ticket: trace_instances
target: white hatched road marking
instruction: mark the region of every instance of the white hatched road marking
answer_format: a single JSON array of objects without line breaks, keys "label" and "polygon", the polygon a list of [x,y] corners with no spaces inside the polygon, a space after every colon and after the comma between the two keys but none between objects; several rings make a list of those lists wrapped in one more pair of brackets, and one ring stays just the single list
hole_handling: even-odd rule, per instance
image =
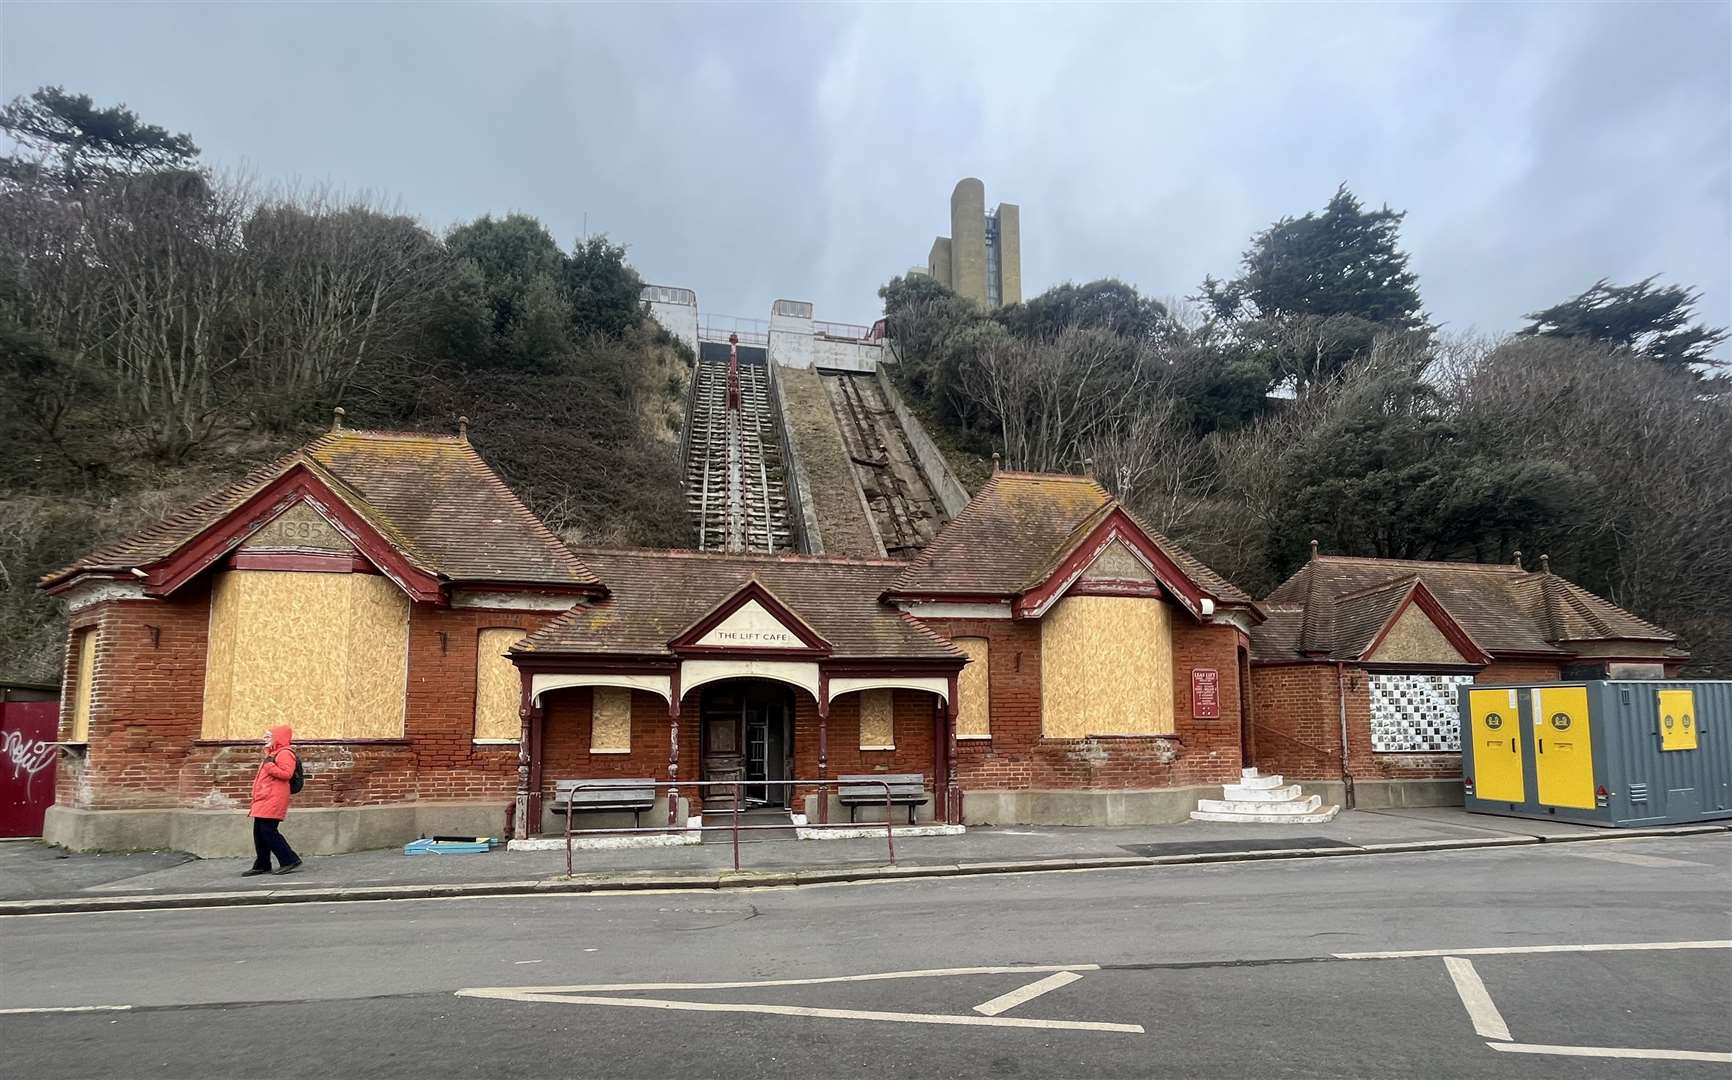
[{"label": "white hatched road marking", "polygon": [[1612,850],[1593,850],[1587,845],[1580,845],[1567,853],[1578,857],[1618,863],[1648,868],[1700,868],[1708,866],[1706,863]]},{"label": "white hatched road marking", "polygon": [[1693,1061],[1724,1063],[1732,1063],[1732,1053],[1638,1048],[1576,1046],[1487,1042],[1489,1048],[1503,1052],[1565,1056]]},{"label": "white hatched road marking", "polygon": [[1444,958],[1447,970],[1478,1034],[1485,1038],[1509,1041],[1512,1037],[1506,1023],[1470,960],[1453,956]]},{"label": "white hatched road marking", "polygon": [[1522,946],[1337,953],[1332,954],[1335,959],[1352,960],[1535,954],[1550,953],[1724,949],[1732,949],[1732,940],[1702,940],[1661,942]]},{"label": "white hatched road marking", "polygon": [[[628,983],[531,987],[487,987],[456,990],[455,996],[540,1003],[558,1003],[699,1012],[752,1013],[798,1017],[948,1025],[1146,1034],[1142,1025],[1087,1021],[1051,1020],[996,1015],[1080,978],[1078,972],[1099,970],[1099,964],[1067,965],[1007,965],[914,970],[811,978],[689,983]],[[871,982],[892,980],[1014,973],[1051,973],[1044,978],[975,1007],[982,1014],[944,1014],[827,1008],[804,1006],[605,996],[599,994],[669,990],[741,989]]]},{"label": "white hatched road marking", "polygon": [[1042,995],[1079,980],[1081,976],[1074,972],[1067,971],[1056,973],[994,998],[974,1007],[974,1011],[986,1016],[996,1016]]}]

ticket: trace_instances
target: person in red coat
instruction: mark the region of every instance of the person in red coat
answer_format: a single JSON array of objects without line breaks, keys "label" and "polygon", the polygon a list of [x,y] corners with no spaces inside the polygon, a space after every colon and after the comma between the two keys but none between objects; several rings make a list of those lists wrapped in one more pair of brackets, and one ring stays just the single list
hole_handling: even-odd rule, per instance
[{"label": "person in red coat", "polygon": [[291,873],[300,868],[303,862],[280,833],[280,826],[287,813],[291,795],[290,782],[296,768],[297,757],[291,746],[292,730],[287,724],[271,727],[265,737],[266,750],[252,787],[250,810],[256,856],[254,865],[241,876],[250,876],[272,873],[271,856],[275,854],[278,864],[275,874]]}]

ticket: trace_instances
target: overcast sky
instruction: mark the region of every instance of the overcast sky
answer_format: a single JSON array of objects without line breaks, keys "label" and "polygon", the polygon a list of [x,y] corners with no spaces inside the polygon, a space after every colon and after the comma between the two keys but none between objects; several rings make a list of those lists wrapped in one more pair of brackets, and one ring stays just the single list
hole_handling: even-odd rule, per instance
[{"label": "overcast sky", "polygon": [[489,212],[528,211],[568,244],[587,227],[625,244],[647,282],[694,287],[704,312],[766,318],[773,298],[814,300],[820,320],[867,322],[878,314],[877,286],[925,258],[933,236],[948,231],[948,194],[960,176],[981,176],[989,201],[1021,204],[1025,296],[1062,281],[1117,276],[1158,297],[1187,295],[1206,274],[1231,275],[1249,235],[1280,216],[1320,208],[1343,180],[1367,203],[1407,210],[1403,234],[1431,316],[1453,330],[1501,331],[1604,276],[1623,283],[1653,274],[1702,289],[1704,317],[1732,325],[1732,20],[1728,3],[1337,6],[615,6],[7,4],[0,6],[0,89],[7,98],[49,82],[129,105],[148,120],[191,133],[214,166],[245,166],[263,177],[384,192],[437,229]]}]

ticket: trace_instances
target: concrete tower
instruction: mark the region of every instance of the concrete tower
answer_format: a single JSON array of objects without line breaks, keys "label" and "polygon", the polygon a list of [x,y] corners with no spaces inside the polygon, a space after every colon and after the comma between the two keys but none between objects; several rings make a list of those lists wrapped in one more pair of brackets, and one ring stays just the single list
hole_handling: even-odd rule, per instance
[{"label": "concrete tower", "polygon": [[990,309],[1022,300],[1020,266],[1020,211],[1016,204],[1001,204],[990,213],[986,213],[984,183],[972,177],[957,182],[950,200],[951,236],[936,238],[929,253],[927,272],[956,292]]}]

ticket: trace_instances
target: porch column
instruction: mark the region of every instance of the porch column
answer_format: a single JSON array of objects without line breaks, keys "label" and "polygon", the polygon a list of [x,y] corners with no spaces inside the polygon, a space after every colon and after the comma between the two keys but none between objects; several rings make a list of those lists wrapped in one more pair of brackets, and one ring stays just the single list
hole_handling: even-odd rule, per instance
[{"label": "porch column", "polygon": [[[669,702],[670,734],[670,746],[668,768],[669,784],[678,784],[680,698],[676,672],[676,676]],[[668,828],[682,827],[683,823],[678,821],[679,792],[677,786],[670,786],[668,790]]]},{"label": "porch column", "polygon": [[961,824],[961,796],[957,776],[957,749],[956,720],[958,712],[958,675],[952,674],[949,678],[949,694],[944,705],[946,757],[947,758],[945,804],[947,824]]},{"label": "porch column", "polygon": [[542,742],[544,723],[544,710],[532,701],[532,674],[526,670],[521,673],[522,689],[520,704],[520,726],[518,784],[514,814],[518,836],[522,838],[532,837],[541,831],[543,757]]}]

